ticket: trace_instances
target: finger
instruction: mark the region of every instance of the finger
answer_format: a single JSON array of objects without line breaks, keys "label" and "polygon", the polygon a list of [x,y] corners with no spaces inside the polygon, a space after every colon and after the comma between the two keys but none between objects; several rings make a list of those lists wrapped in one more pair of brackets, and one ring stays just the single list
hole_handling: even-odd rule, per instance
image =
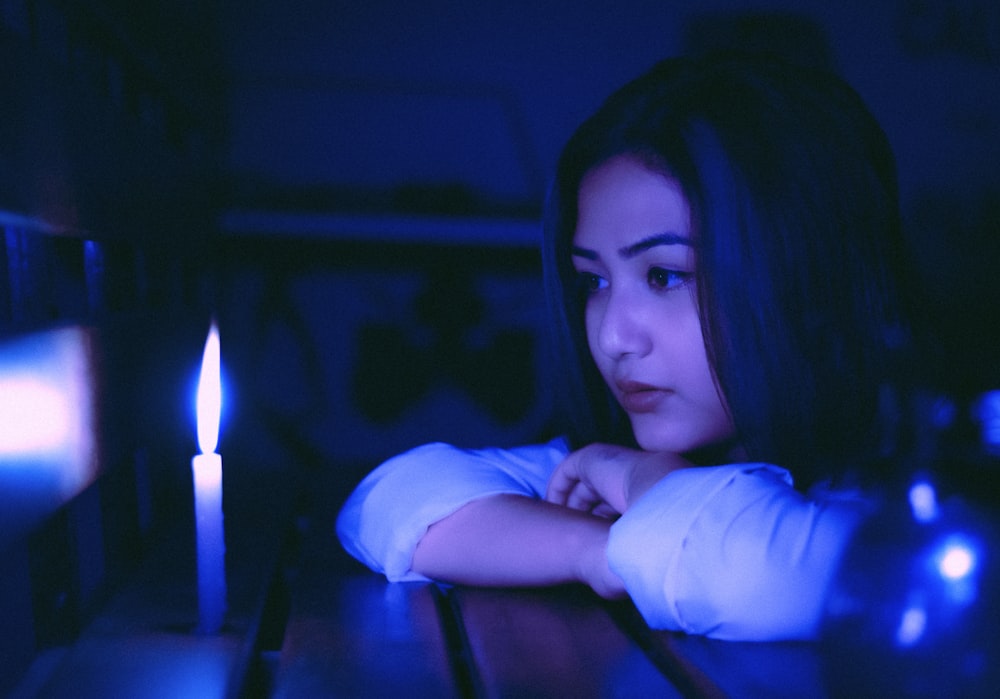
[{"label": "finger", "polygon": [[565,505],[569,508],[586,512],[592,511],[596,506],[600,505],[603,501],[599,494],[589,487],[582,483],[577,483],[575,487],[570,491],[566,500]]},{"label": "finger", "polygon": [[602,502],[596,505],[591,511],[593,515],[607,519],[617,519],[622,514],[613,507],[607,503],[602,501]]},{"label": "finger", "polygon": [[545,500],[558,504],[565,504],[569,495],[580,482],[578,478],[574,475],[561,468],[557,468],[551,477],[547,485]]},{"label": "finger", "polygon": [[564,478],[555,476],[548,482],[545,498],[548,502],[556,504],[564,505],[569,494],[573,487],[574,483]]}]

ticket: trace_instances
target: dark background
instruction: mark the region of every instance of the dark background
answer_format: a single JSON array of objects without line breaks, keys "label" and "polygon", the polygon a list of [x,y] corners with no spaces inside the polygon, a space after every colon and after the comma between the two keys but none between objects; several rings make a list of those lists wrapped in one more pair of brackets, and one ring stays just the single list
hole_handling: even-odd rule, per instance
[{"label": "dark background", "polygon": [[[977,440],[972,410],[980,393],[1000,387],[1000,171],[1000,7],[992,0],[498,2],[437,0],[422,3],[229,0],[0,0],[0,380],[25,358],[22,341],[48,343],[58,328],[84,327],[97,456],[66,489],[51,487],[71,470],[64,464],[38,465],[1,449],[14,441],[0,424],[0,576],[1,694],[18,680],[37,653],[74,637],[146,550],[158,550],[158,527],[191,526],[191,456],[196,453],[193,390],[209,319],[219,323],[226,394],[220,448],[225,462],[227,537],[241,537],[323,502],[318,520],[330,538],[337,500],[380,460],[420,443],[441,439],[467,446],[518,444],[554,436],[538,248],[540,211],[559,150],[572,131],[610,92],[663,57],[723,47],[769,50],[836,70],[860,92],[884,127],[897,153],[906,231],[917,274],[917,353],[898,371],[910,403],[885,406],[889,416],[919,424],[915,452],[933,458],[940,433],[951,431],[973,447]],[[995,493],[995,459],[960,472],[960,488]],[[233,553],[230,564],[253,560]]]},{"label": "dark background", "polygon": [[[898,156],[904,215],[918,274],[920,353],[905,378],[933,395],[951,396],[962,417],[977,394],[999,384],[996,263],[1000,257],[1000,10],[988,0],[800,1],[570,3],[435,1],[426,3],[262,2],[7,0],[0,7],[3,61],[0,137],[0,210],[71,237],[101,240],[108,291],[82,311],[70,291],[53,292],[81,255],[59,251],[35,254],[7,222],[5,332],[95,315],[132,314],[161,322],[143,336],[148,401],[163,401],[169,420],[147,406],[136,418],[188,451],[193,438],[188,394],[209,315],[219,320],[228,382],[224,446],[279,470],[294,462],[353,464],[360,471],[409,446],[438,438],[467,445],[516,443],[551,436],[544,317],[537,256],[538,220],[557,154],[574,127],[612,90],[665,56],[726,46],[768,50],[837,70],[860,92],[885,127]],[[38,280],[16,271],[16,259],[34,260],[53,255]]]},{"label": "dark background", "polygon": [[[219,16],[225,97],[224,212],[256,212],[259,227],[276,210],[315,214],[318,227],[328,213],[400,214],[391,236],[434,242],[433,231],[413,231],[412,217],[441,214],[469,219],[518,220],[529,225],[502,236],[467,224],[465,238],[474,245],[529,244],[559,149],[574,127],[611,91],[664,56],[729,46],[770,50],[836,70],[858,90],[884,126],[897,153],[904,213],[923,297],[917,310],[923,352],[910,378],[932,391],[958,396],[959,402],[1000,381],[997,265],[1000,248],[1000,11],[984,0],[883,1],[535,3],[454,1],[425,3],[223,3]],[[473,374],[429,397],[403,378],[385,388],[414,410],[397,414],[390,432],[354,421],[359,408],[317,396],[314,405],[368,445],[333,443],[322,448],[347,455],[385,455],[409,444],[437,437],[467,443],[524,441],[546,426],[528,410],[520,420],[497,421],[480,402],[466,410],[470,385],[486,379]],[[457,343],[478,330],[488,345],[495,329],[524,323],[541,330],[529,267],[513,292],[460,292],[472,283],[431,274],[406,292],[409,276],[392,274],[394,282],[372,279],[361,295],[370,306],[335,314],[344,294],[333,280],[296,282],[303,325],[355,326],[358,316],[389,319],[409,306],[408,295],[454,283],[452,300],[477,294],[485,308],[483,318],[448,312]],[[348,395],[342,386],[357,377],[358,351],[378,365],[375,347],[351,342],[335,346],[329,337],[317,349],[329,367],[345,363],[330,379],[330,397]],[[408,339],[437,328],[411,311]],[[469,265],[461,254],[444,263],[454,270]],[[227,234],[239,234],[249,224],[231,223]],[[350,228],[327,220],[328,230]],[[394,287],[392,300],[375,301]]]}]

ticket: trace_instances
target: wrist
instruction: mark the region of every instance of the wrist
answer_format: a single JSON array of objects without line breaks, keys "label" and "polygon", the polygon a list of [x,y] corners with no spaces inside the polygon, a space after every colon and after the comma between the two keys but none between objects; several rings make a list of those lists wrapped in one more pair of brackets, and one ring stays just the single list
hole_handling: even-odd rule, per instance
[{"label": "wrist", "polygon": [[588,524],[581,539],[577,560],[576,580],[587,585],[604,598],[614,598],[624,595],[624,586],[620,579],[610,569],[607,556],[607,548],[610,531],[611,522],[602,518],[592,517],[594,522]]}]

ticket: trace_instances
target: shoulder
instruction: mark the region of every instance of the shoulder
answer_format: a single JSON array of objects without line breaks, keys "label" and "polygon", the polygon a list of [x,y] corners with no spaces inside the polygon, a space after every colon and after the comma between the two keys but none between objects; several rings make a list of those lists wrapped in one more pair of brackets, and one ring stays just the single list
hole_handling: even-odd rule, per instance
[{"label": "shoulder", "polygon": [[488,447],[472,449],[441,442],[428,443],[409,450],[387,460],[382,466],[432,464],[437,467],[450,465],[467,466],[474,464],[491,464],[499,466],[506,465],[531,467],[535,465],[556,464],[568,454],[569,450],[565,439],[561,437],[543,443],[506,448],[498,447]]},{"label": "shoulder", "polygon": [[391,458],[374,470],[366,479],[369,485],[378,482],[420,483],[426,484],[446,482],[452,484],[464,482],[471,483],[496,484],[507,483],[535,493],[543,491],[545,482],[569,451],[565,439],[557,438],[544,443],[507,448],[494,447],[470,449],[439,442],[422,445]]}]

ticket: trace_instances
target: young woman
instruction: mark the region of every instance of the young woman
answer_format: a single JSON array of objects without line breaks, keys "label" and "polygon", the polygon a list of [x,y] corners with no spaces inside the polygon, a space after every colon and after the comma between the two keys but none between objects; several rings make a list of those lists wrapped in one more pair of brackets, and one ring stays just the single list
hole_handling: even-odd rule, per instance
[{"label": "young woman", "polygon": [[732,639],[810,638],[816,634],[826,590],[852,532],[867,512],[864,500],[829,486],[831,478],[864,470],[879,457],[878,398],[900,321],[894,300],[895,257],[901,249],[893,159],[883,133],[853,91],[834,77],[759,59],[720,57],[667,60],[616,93],[572,136],[561,157],[546,217],[544,263],[559,339],[559,382],[571,411],[566,437],[536,447],[468,451],[437,443],[416,449],[381,465],[360,484],[339,514],[338,533],[347,551],[391,580],[433,579],[471,585],[538,585],[583,582],[605,597],[630,596],[651,626]]}]

